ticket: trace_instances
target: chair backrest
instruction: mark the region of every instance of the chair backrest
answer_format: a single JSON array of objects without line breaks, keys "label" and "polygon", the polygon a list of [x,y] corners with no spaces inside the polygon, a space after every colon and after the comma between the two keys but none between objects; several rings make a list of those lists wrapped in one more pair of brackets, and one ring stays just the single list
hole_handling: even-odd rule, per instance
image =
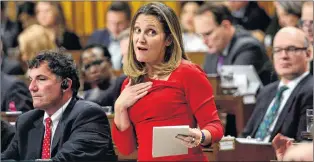
[{"label": "chair backrest", "polygon": [[74,61],[79,68],[80,64],[80,57],[83,51],[84,50],[69,50],[64,53],[69,54],[72,56],[72,57]]},{"label": "chair backrest", "polygon": [[198,65],[203,68],[203,66],[205,59],[206,53],[204,52],[188,52],[186,53],[189,59],[194,63]]}]

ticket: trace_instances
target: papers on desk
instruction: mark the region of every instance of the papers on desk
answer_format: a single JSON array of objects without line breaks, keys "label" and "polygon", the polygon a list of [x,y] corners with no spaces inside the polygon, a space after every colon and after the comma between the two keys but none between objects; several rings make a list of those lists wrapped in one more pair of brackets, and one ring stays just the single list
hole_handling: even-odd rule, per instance
[{"label": "papers on desk", "polygon": [[270,142],[266,142],[258,140],[254,138],[236,138],[236,141],[243,144],[252,144],[267,145],[271,145],[271,143]]},{"label": "papers on desk", "polygon": [[175,155],[179,155],[188,154],[188,148],[181,143],[180,143],[179,139],[174,138],[179,134],[189,135],[189,126],[187,125],[183,125],[181,126],[172,126],[154,127],[153,130],[153,141],[152,156],[155,157],[171,156]]},{"label": "papers on desk", "polygon": [[22,111],[6,111],[5,114],[8,115],[18,115],[22,114]]}]

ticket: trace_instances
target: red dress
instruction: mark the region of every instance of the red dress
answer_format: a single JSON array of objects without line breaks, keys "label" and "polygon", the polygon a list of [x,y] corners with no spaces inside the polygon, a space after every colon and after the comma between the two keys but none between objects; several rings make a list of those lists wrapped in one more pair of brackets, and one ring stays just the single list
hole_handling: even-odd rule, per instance
[{"label": "red dress", "polygon": [[[128,109],[129,117],[132,125],[126,130],[122,132],[118,130],[113,121],[112,134],[114,142],[120,153],[127,155],[133,152],[138,143],[138,161],[209,161],[206,157],[199,146],[188,150],[188,154],[184,155],[153,158],[152,155],[152,137],[153,127],[158,126],[188,125],[192,128],[196,128],[199,123],[200,128],[208,130],[212,136],[212,143],[219,141],[223,135],[223,127],[219,119],[213,96],[212,88],[204,72],[196,65],[184,60],[171,74],[167,81],[148,79],[154,83],[148,94],[136,102],[133,106]],[[123,84],[122,89],[124,89],[125,85],[130,81],[126,79]]]}]

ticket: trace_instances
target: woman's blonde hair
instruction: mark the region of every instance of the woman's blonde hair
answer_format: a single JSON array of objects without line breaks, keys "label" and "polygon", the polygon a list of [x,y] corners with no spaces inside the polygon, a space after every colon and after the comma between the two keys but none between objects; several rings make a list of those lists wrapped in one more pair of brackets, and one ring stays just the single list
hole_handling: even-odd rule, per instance
[{"label": "woman's blonde hair", "polygon": [[151,15],[156,17],[163,26],[163,30],[165,34],[165,39],[171,39],[172,41],[171,45],[167,46],[165,52],[165,56],[163,62],[158,65],[154,65],[154,75],[161,76],[169,75],[180,63],[182,59],[188,59],[184,51],[183,47],[182,34],[179,21],[174,11],[169,7],[162,3],[154,2],[155,3],[150,3],[143,6],[136,12],[132,20],[131,25],[129,44],[128,54],[127,61],[123,67],[124,73],[131,78],[132,84],[142,83],[145,76],[146,76],[148,71],[144,63],[138,61],[135,54],[133,44],[133,34],[135,22],[139,15],[143,14],[146,15]]},{"label": "woman's blonde hair", "polygon": [[[55,22],[58,27],[57,32],[55,36],[55,40],[58,45],[61,45],[63,42],[63,35],[66,30],[66,23],[63,10],[61,5],[60,2],[56,1],[42,1],[37,3],[47,3],[51,5],[53,9],[54,13],[56,17]],[[36,5],[36,11],[38,6],[39,5]]]},{"label": "woman's blonde hair", "polygon": [[34,24],[25,29],[19,36],[18,38],[19,48],[21,52],[21,58],[25,58],[21,61],[26,61],[31,59],[35,57],[40,51],[53,49],[57,48],[55,43],[49,36],[47,29],[39,25],[35,24]]}]

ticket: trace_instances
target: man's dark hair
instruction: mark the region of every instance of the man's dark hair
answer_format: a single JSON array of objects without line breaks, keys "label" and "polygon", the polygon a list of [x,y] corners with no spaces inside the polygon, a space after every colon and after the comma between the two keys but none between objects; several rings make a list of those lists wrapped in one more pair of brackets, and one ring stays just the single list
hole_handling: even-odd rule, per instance
[{"label": "man's dark hair", "polygon": [[197,10],[196,15],[199,15],[204,14],[204,13],[209,11],[210,12],[213,14],[215,22],[220,26],[223,20],[227,20],[231,22],[232,22],[232,15],[228,8],[225,5],[221,4],[209,3],[205,3]]},{"label": "man's dark hair", "polygon": [[18,10],[17,14],[18,16],[22,14],[23,13],[25,13],[31,16],[35,16],[35,3],[33,2],[24,2],[24,3],[18,6]]},{"label": "man's dark hair", "polygon": [[129,20],[130,22],[131,18],[131,10],[129,5],[128,2],[124,1],[114,1],[114,3],[113,1],[109,7],[108,11],[123,12],[124,12],[125,15],[128,21]]},{"label": "man's dark hair", "polygon": [[78,74],[75,63],[73,61],[72,57],[60,51],[42,51],[34,58],[30,61],[28,67],[29,69],[38,68],[42,63],[47,62],[48,66],[52,73],[59,77],[61,77],[62,80],[68,78],[72,80],[72,84],[71,88],[73,92],[73,96],[76,96],[78,92],[80,85]]},{"label": "man's dark hair", "polygon": [[[104,57],[108,59],[109,62],[111,62],[111,55],[106,46],[99,44],[89,44],[91,45],[87,45],[83,50],[84,51],[89,50],[87,49],[96,48],[94,47],[102,49],[103,55]],[[82,54],[80,58],[81,60],[82,58]]]}]

